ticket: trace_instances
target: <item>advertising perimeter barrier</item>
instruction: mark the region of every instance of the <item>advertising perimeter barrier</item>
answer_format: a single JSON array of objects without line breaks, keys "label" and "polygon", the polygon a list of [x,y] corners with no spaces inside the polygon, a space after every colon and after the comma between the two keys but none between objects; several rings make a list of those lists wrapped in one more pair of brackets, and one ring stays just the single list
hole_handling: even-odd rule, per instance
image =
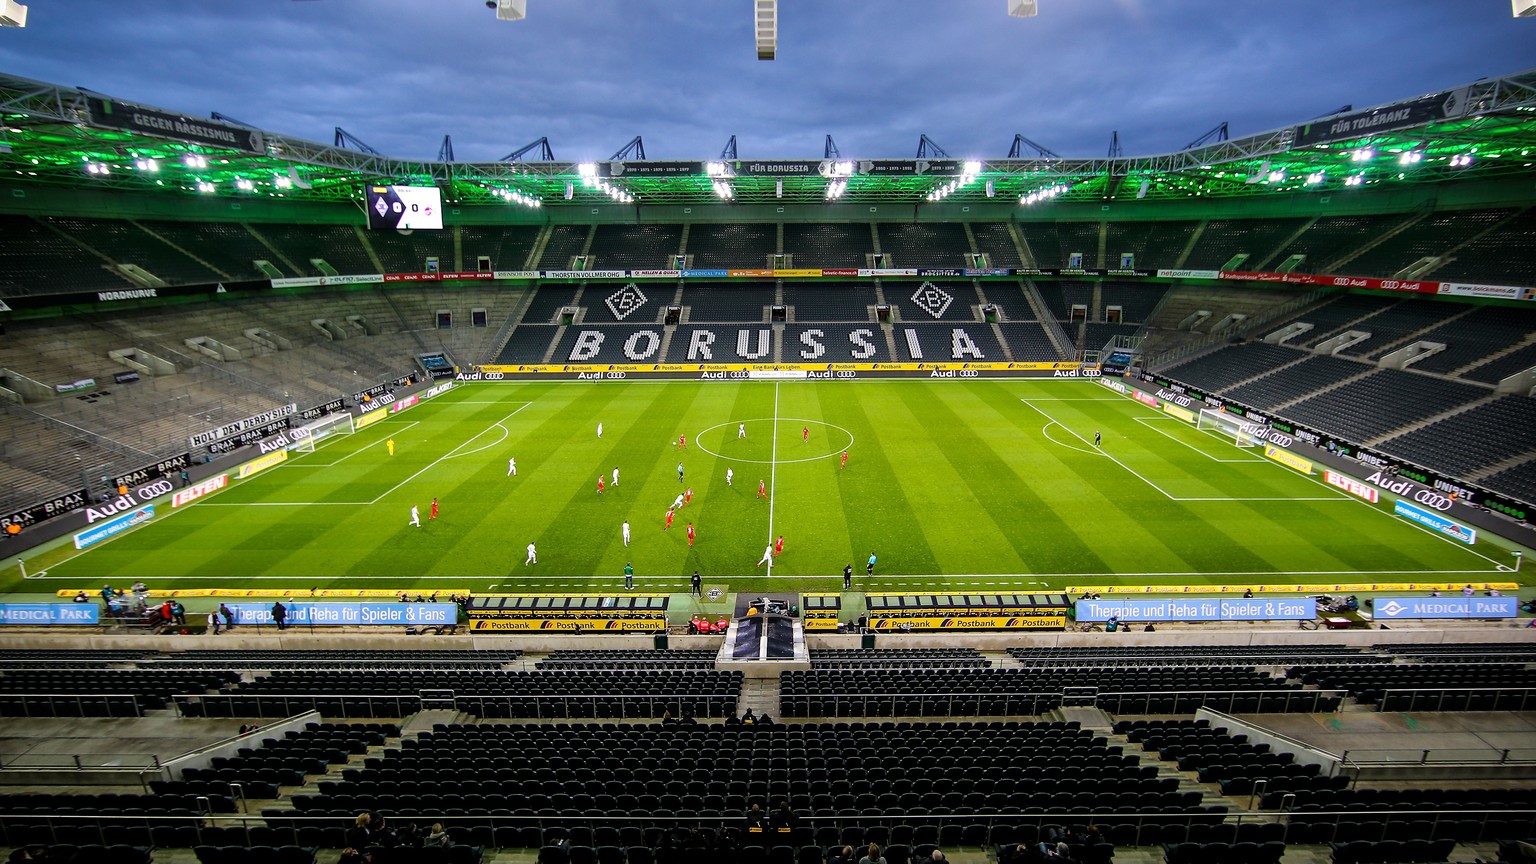
[{"label": "advertising perimeter barrier", "polygon": [[1099,365],[1074,362],[979,362],[912,362],[785,364],[664,363],[658,364],[562,364],[482,365],[471,371],[458,373],[454,380],[467,382],[534,379],[613,380],[666,378],[708,380],[854,380],[864,378],[978,378],[1015,377],[1077,379],[1099,377]]}]

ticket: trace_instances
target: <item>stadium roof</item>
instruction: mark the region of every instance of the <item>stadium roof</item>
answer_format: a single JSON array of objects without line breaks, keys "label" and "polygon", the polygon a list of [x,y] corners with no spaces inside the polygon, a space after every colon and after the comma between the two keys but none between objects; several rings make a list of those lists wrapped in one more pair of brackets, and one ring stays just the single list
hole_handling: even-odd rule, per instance
[{"label": "stadium roof", "polygon": [[357,200],[369,184],[437,185],[451,204],[520,207],[510,196],[552,207],[634,201],[643,204],[760,203],[764,204],[881,203],[916,205],[935,200],[969,201],[1229,198],[1375,186],[1489,179],[1531,172],[1536,160],[1536,68],[1359,111],[1338,114],[1259,134],[1158,155],[1086,159],[1063,159],[1046,151],[975,162],[951,159],[924,137],[915,159],[806,159],[655,161],[628,158],[581,164],[551,160],[476,162],[398,160],[377,154],[338,128],[336,145],[327,145],[248,127],[226,118],[206,120],[73,88],[0,75],[0,169],[25,182],[132,191],[319,201]]}]

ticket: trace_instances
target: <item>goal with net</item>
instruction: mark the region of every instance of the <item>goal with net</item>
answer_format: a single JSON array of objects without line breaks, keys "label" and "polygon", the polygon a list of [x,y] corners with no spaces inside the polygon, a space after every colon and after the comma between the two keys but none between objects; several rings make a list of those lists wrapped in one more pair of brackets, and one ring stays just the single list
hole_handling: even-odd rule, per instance
[{"label": "goal with net", "polygon": [[309,424],[290,430],[290,437],[294,439],[293,450],[301,452],[313,452],[320,441],[333,436],[354,433],[355,427],[352,414],[344,411],[325,416]]},{"label": "goal with net", "polygon": [[1233,439],[1236,446],[1244,448],[1257,447],[1260,442],[1254,433],[1257,425],[1246,419],[1221,411],[1207,408],[1200,411],[1197,420],[1197,428],[1203,431],[1208,431]]}]

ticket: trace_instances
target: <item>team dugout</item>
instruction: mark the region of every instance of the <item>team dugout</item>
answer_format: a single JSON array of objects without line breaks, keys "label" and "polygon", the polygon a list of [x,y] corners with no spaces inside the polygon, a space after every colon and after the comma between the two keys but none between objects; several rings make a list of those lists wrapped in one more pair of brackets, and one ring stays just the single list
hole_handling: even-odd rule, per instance
[{"label": "team dugout", "polygon": [[939,629],[995,630],[1033,629],[1065,629],[1070,600],[1065,594],[870,594],[865,597],[869,627],[878,631],[907,631]]},{"label": "team dugout", "polygon": [[531,594],[504,596],[491,595],[471,598],[467,608],[472,630],[573,630],[577,629],[665,632],[668,595],[557,595]]}]

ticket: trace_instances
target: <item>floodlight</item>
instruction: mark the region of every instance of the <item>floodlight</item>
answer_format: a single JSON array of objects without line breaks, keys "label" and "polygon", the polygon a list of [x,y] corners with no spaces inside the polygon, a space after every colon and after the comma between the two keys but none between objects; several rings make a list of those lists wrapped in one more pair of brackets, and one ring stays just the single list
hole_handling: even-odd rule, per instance
[{"label": "floodlight", "polygon": [[582,163],[577,166],[578,175],[584,178],[597,177],[597,166],[593,163]]},{"label": "floodlight", "polygon": [[756,48],[759,60],[772,60],[776,58],[777,38],[777,0],[754,0],[754,15]]},{"label": "floodlight", "polygon": [[978,175],[982,170],[982,162],[973,160],[964,162],[962,174],[971,176]]},{"label": "floodlight", "polygon": [[506,21],[519,21],[526,18],[526,0],[487,0],[487,6],[496,9],[496,19]]},{"label": "floodlight", "polygon": [[1008,14],[1012,17],[1036,17],[1038,13],[1037,4],[1037,0],[1008,0]]},{"label": "floodlight", "polygon": [[22,28],[26,27],[27,7],[12,0],[0,0],[0,26],[16,28]]},{"label": "floodlight", "polygon": [[1512,10],[1513,16],[1518,18],[1527,17],[1531,17],[1536,18],[1536,0],[1512,0]]},{"label": "floodlight", "polygon": [[728,167],[724,162],[707,162],[705,166],[706,175],[712,177],[722,177],[727,175]]}]

